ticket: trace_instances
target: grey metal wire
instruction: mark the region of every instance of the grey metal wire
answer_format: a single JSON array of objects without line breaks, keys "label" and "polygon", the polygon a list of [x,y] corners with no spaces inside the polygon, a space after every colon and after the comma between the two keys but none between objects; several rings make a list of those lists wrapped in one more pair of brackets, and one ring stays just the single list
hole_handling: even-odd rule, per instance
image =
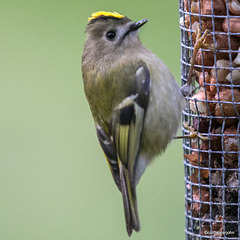
[{"label": "grey metal wire", "polygon": [[[199,13],[192,13],[190,7],[193,0],[179,0],[179,7],[180,19],[184,20],[180,23],[181,37],[181,75],[182,85],[186,84],[190,67],[190,62],[194,47],[194,40],[192,35],[194,31],[192,28],[192,17],[199,20],[198,21],[202,30],[202,20],[207,18],[212,20],[212,27],[211,32],[215,48],[217,44],[217,37],[220,35],[225,35],[227,40],[228,49],[216,49],[213,53],[213,64],[209,66],[203,64],[203,55],[212,50],[204,49],[200,49],[201,53],[202,61],[200,65],[195,64],[195,69],[201,72],[208,72],[213,69],[217,72],[222,69],[228,69],[232,80],[228,83],[219,81],[219,77],[216,73],[216,84],[207,83],[203,73],[203,90],[207,97],[207,88],[215,86],[217,99],[210,99],[201,100],[193,97],[194,94],[199,91],[199,85],[194,81],[194,93],[186,98],[187,105],[183,112],[183,121],[194,127],[196,131],[204,137],[208,137],[210,140],[193,139],[187,138],[183,140],[185,179],[185,235],[187,240],[223,239],[234,240],[240,239],[240,150],[240,121],[239,108],[240,100],[235,99],[234,90],[240,90],[240,85],[233,84],[233,70],[240,69],[240,66],[233,66],[234,56],[239,53],[239,49],[232,49],[232,45],[231,38],[238,36],[240,44],[240,33],[233,33],[229,31],[229,21],[230,17],[240,19],[240,16],[232,14],[229,9],[230,0],[226,0],[226,14],[222,15],[215,15],[213,10],[217,0],[194,0],[199,6]],[[228,58],[230,63],[228,67],[219,67],[217,64],[219,53],[228,54]],[[215,19],[227,19],[228,32],[216,30]],[[220,100],[221,88],[226,88],[230,89],[232,96],[232,101],[226,101]],[[226,151],[225,146],[225,142],[229,139],[235,139],[237,143],[237,151]],[[211,3],[211,14],[206,15],[201,13],[201,4],[205,4],[206,1]],[[236,113],[235,116],[225,116],[223,106],[231,105]],[[215,112],[211,110],[211,104],[218,104],[221,112],[223,116],[215,116]],[[204,114],[199,111],[198,106],[199,102],[205,103],[208,111]],[[195,153],[197,157],[194,164],[189,160],[189,156],[194,156]],[[190,101],[196,106],[196,112],[193,112],[190,108]],[[228,126],[234,126],[235,132],[227,132]],[[190,132],[184,126],[182,129],[184,136]],[[189,17],[189,28],[184,22]],[[189,7],[189,12],[183,4],[187,3]],[[229,125],[230,120],[235,123]],[[205,128],[204,132],[201,128]]]}]

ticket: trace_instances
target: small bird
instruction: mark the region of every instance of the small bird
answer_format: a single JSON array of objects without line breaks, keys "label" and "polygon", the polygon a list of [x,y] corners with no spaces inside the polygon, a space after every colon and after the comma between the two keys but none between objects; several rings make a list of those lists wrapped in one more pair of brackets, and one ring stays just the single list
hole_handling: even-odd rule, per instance
[{"label": "small bird", "polygon": [[136,187],[146,167],[154,158],[165,150],[168,144],[175,135],[181,119],[181,114],[185,101],[180,89],[171,73],[162,61],[142,44],[138,36],[138,30],[149,20],[145,19],[135,22],[116,12],[108,12],[100,11],[92,14],[88,21],[86,29],[87,35],[82,58],[82,74],[85,92],[93,117],[99,142],[105,155],[115,183],[122,194],[126,224],[127,232],[130,237],[133,230],[140,231],[136,192]]}]

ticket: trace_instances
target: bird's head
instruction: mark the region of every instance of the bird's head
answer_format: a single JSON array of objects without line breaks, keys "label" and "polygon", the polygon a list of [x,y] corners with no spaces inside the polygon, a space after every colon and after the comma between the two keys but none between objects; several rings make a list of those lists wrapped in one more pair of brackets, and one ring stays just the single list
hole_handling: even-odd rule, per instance
[{"label": "bird's head", "polygon": [[145,24],[149,20],[145,19],[135,22],[133,22],[127,17],[115,12],[105,12],[101,11],[99,12],[93,13],[89,20],[86,30],[87,34],[87,38],[86,45],[89,45],[95,52],[95,54],[106,54],[110,52],[111,54],[115,52],[123,52],[127,49],[132,48],[140,43],[138,36],[138,32],[139,28]]}]

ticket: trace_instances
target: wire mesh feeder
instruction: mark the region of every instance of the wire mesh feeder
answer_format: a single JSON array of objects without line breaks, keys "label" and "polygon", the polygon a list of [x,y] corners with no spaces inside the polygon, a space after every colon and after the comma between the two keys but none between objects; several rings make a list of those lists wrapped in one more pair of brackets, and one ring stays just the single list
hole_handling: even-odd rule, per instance
[{"label": "wire mesh feeder", "polygon": [[[185,227],[186,239],[240,239],[240,136],[239,132],[240,126],[240,30],[240,0],[179,0],[182,58],[181,56],[182,70],[181,78],[184,85],[187,81],[190,67],[190,62],[196,40],[196,30],[199,26],[203,34],[206,29],[210,30],[204,41],[213,49],[200,49],[194,59],[193,82],[193,93],[186,97],[187,106],[183,113],[183,120],[193,129],[197,132],[198,137],[194,139],[188,138],[183,140],[184,155],[185,177],[186,229]],[[190,133],[185,123],[183,130],[184,135]]]}]

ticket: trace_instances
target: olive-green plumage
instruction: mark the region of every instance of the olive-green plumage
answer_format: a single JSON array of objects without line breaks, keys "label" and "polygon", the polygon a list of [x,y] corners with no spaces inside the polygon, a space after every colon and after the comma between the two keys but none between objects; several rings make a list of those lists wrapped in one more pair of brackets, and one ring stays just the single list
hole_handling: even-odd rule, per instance
[{"label": "olive-green plumage", "polygon": [[123,199],[127,231],[130,237],[133,229],[139,232],[140,226],[137,207],[136,190],[136,186],[147,165],[154,159],[154,157],[164,151],[176,132],[181,118],[181,112],[184,105],[184,100],[179,88],[174,78],[162,61],[145,47],[140,41],[138,35],[138,31],[141,26],[147,22],[146,18],[138,22],[133,22],[126,17],[112,16],[103,13],[103,14],[91,19],[87,26],[87,37],[82,58],[82,72],[84,84],[84,88],[92,113],[96,125],[98,138],[106,157],[115,182],[122,194]]}]

